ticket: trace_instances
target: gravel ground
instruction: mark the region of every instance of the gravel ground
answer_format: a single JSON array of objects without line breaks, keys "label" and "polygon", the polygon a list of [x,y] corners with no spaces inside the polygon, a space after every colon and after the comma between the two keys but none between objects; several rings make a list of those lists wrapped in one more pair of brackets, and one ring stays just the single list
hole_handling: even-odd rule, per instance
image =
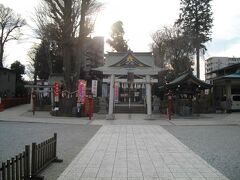
[{"label": "gravel ground", "polygon": [[31,144],[33,141],[38,143],[53,136],[53,132],[57,132],[58,137],[58,141],[57,154],[60,159],[64,159],[62,163],[53,163],[41,174],[45,176],[45,180],[55,180],[87,143],[95,134],[101,126],[93,125],[78,125],[56,124],[32,123],[3,122],[0,122],[0,162],[4,161],[24,150],[25,144]]},{"label": "gravel ground", "polygon": [[217,169],[227,177],[232,180],[240,180],[240,126],[162,126],[177,138],[183,143],[190,148],[199,155],[210,164]]}]

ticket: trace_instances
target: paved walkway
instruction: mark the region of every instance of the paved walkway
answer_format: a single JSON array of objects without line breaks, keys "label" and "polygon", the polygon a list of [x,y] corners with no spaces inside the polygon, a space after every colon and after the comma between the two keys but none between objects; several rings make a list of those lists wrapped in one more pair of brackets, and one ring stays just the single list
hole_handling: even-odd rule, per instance
[{"label": "paved walkway", "polygon": [[170,122],[166,115],[160,114],[152,114],[152,120],[145,120],[145,114],[115,114],[116,120],[109,120],[111,121],[105,119],[106,115],[102,114],[95,114],[91,121],[86,117],[62,117],[50,116],[50,112],[44,111],[37,111],[34,117],[30,111],[31,107],[30,104],[22,105],[7,109],[0,113],[0,121],[29,122],[34,123],[32,122],[43,123],[50,123],[73,124],[82,124],[105,125],[147,125],[240,125],[240,113],[236,112],[231,114],[202,114],[198,117],[174,117]]},{"label": "paved walkway", "polygon": [[61,117],[51,116],[50,112],[46,111],[36,111],[35,115],[34,117],[31,111],[30,113],[31,107],[31,105],[29,104],[24,104],[26,105],[22,105],[6,109],[4,111],[0,112],[0,121],[7,121],[12,122],[10,121],[17,122],[28,122],[35,123],[33,122],[44,123],[51,123],[70,124],[88,124],[89,122],[88,118],[67,117]]},{"label": "paved walkway", "polygon": [[212,167],[172,135],[159,126],[144,125],[107,125],[102,127],[99,131],[76,157],[64,172],[60,176],[58,180],[110,180],[193,180],[228,180],[222,174]]},{"label": "paved walkway", "polygon": [[153,115],[153,120],[144,120],[145,115],[141,114],[116,114],[116,120],[105,120],[105,115],[95,115],[92,121],[89,121],[87,117],[82,118],[66,117],[53,117],[47,112],[36,112],[34,118],[31,112],[28,112],[30,105],[23,105],[7,109],[0,113],[0,121],[34,122],[43,123],[85,124],[98,124],[103,126],[95,136],[90,141],[63,173],[60,175],[59,180],[112,180],[123,180],[127,179],[132,180],[165,180],[169,179],[176,180],[227,180],[224,176],[212,167],[167,131],[159,125],[240,125],[240,113],[224,114],[204,114],[199,117],[187,118],[174,117],[170,122],[165,115]]}]

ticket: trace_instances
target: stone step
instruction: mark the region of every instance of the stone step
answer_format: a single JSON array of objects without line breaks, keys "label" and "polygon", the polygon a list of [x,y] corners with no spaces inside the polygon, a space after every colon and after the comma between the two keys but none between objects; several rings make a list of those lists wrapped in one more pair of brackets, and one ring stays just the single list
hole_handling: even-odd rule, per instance
[{"label": "stone step", "polygon": [[141,105],[134,106],[134,105],[129,107],[128,105],[123,105],[119,106],[115,106],[114,109],[114,113],[145,113],[146,111],[145,106]]}]

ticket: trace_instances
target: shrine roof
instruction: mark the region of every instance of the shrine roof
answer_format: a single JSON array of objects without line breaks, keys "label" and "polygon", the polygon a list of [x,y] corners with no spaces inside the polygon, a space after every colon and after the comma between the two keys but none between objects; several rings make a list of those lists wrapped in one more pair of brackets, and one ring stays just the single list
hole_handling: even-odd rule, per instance
[{"label": "shrine roof", "polygon": [[220,76],[212,80],[216,80],[229,79],[240,79],[240,70],[238,70],[234,73],[229,74],[221,76]]},{"label": "shrine roof", "polygon": [[189,83],[194,84],[201,87],[203,89],[207,89],[211,87],[213,85],[203,82],[205,81],[203,81],[199,79],[195,76],[193,75],[192,71],[187,71],[185,72],[177,78],[163,86],[160,87],[160,89],[165,89],[174,88],[185,83]]},{"label": "shrine roof", "polygon": [[101,71],[105,74],[127,74],[128,72],[132,72],[136,74],[147,74],[154,75],[158,74],[158,72],[162,71],[162,69],[156,66],[155,67],[154,58],[151,52],[137,52],[127,51],[129,52],[122,53],[118,53],[110,52],[104,56],[106,57],[104,66],[97,68],[93,69],[96,70]]}]

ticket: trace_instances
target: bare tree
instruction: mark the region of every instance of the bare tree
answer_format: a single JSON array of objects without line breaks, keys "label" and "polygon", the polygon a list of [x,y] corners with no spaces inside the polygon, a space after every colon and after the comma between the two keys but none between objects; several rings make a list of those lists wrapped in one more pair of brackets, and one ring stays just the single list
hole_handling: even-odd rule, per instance
[{"label": "bare tree", "polygon": [[194,51],[193,47],[192,47],[189,39],[183,35],[181,33],[177,27],[163,27],[163,28],[154,33],[152,37],[153,41],[152,47],[154,54],[158,57],[158,61],[157,64],[162,67],[164,67],[172,71],[172,77],[175,78],[181,73],[185,71],[190,69],[193,64],[193,55]]},{"label": "bare tree", "polygon": [[26,24],[25,20],[20,17],[20,15],[15,14],[12,9],[8,8],[1,4],[0,5],[0,67],[3,67],[3,61],[4,47],[7,42],[11,40],[17,40],[19,39],[21,34],[20,31],[21,27],[25,25]]},{"label": "bare tree", "polygon": [[[40,38],[50,41],[55,41],[60,49],[63,59],[63,70],[64,76],[65,86],[68,91],[73,91],[76,87],[76,81],[79,77],[80,71],[80,62],[82,58],[82,45],[85,37],[91,33],[93,24],[90,20],[93,14],[97,12],[102,5],[95,0],[42,0],[42,5],[37,10],[37,16],[36,20],[38,27],[38,33]],[[74,52],[76,48],[80,51],[76,54]]]},{"label": "bare tree", "polygon": [[34,44],[28,52],[28,64],[26,66],[26,75],[27,75],[29,79],[34,81],[34,84],[38,83],[37,82],[37,76],[38,68],[37,63],[36,56],[39,46],[36,44]]}]

